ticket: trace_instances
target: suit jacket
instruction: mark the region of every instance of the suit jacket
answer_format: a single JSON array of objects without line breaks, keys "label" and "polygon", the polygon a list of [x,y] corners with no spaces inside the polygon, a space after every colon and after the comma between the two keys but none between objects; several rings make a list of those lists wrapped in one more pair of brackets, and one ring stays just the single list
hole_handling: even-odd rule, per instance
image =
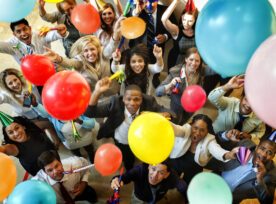
[{"label": "suit jacket", "polygon": [[[114,137],[114,132],[116,128],[120,126],[125,119],[124,113],[125,107],[124,103],[123,102],[123,96],[113,96],[108,104],[98,104],[95,106],[89,106],[85,112],[84,115],[91,117],[99,118],[104,117],[108,117],[106,121],[102,127],[99,130],[98,134],[97,139],[112,137]],[[140,112],[144,111],[161,112],[170,112],[173,116],[173,113],[169,110],[159,105],[156,101],[154,97],[143,94],[142,95],[143,100],[140,108]]]},{"label": "suit jacket", "polygon": [[[256,173],[252,172],[242,180],[238,186],[234,189],[233,194],[233,203],[239,203],[244,199],[251,198],[255,198],[257,197],[261,204],[273,204],[275,185],[276,187],[276,169],[273,160],[272,160],[265,165],[266,171],[263,177],[263,182],[259,183],[260,184],[255,185],[256,177]],[[229,150],[237,146],[244,146],[250,149],[253,155],[255,151],[256,144],[249,139],[244,139],[237,143],[226,141],[222,139],[220,134],[217,134],[216,137],[219,144],[224,148]],[[215,170],[224,171],[228,171],[236,168],[242,164],[237,160],[231,160],[227,163],[217,162],[215,165],[217,169]],[[214,166],[214,163],[211,164]]]}]

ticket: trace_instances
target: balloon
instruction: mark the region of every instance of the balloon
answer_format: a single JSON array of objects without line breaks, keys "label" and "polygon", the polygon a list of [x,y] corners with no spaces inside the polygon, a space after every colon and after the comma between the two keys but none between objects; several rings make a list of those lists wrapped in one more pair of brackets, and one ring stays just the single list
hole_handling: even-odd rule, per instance
[{"label": "balloon", "polygon": [[75,6],[72,12],[71,16],[71,20],[74,25],[80,32],[88,34],[93,33],[97,31],[100,25],[100,17],[98,11],[90,4],[82,4]]},{"label": "balloon", "polygon": [[272,7],[268,1],[258,0],[242,0],[217,0],[213,1],[208,1],[200,13],[197,20],[195,32],[195,36],[196,44],[200,54],[206,63],[219,74],[230,76],[238,75],[244,73],[245,73],[248,63],[252,55],[259,45],[267,38],[276,32],[276,18]]},{"label": "balloon", "polygon": [[0,172],[0,179],[1,183],[0,188],[0,200],[3,200],[9,196],[9,195],[13,190],[16,184],[16,169],[15,165],[10,157],[2,153],[0,153],[0,167],[1,165]]},{"label": "balloon", "polygon": [[35,5],[36,0],[11,0],[5,1],[7,0],[1,0],[0,3],[0,21],[3,21],[8,23],[17,21],[27,16],[33,9]]},{"label": "balloon", "polygon": [[276,56],[276,34],[275,34],[262,43],[260,47],[256,51],[252,57],[250,61],[246,72],[245,79],[245,92],[249,103],[252,109],[260,119],[272,127],[276,129],[276,113],[275,104],[276,96],[275,92],[276,88],[276,66],[275,62]]},{"label": "balloon", "polygon": [[23,74],[27,80],[36,85],[44,85],[49,78],[53,75],[55,74],[55,68],[53,62],[48,59],[48,58],[44,56],[38,55],[32,54],[34,55],[29,55],[23,58],[22,62],[21,63],[21,69]]},{"label": "balloon", "polygon": [[217,203],[222,204],[231,204],[232,202],[232,194],[230,189],[227,184],[223,179],[223,178],[213,173],[207,172],[204,172],[197,174],[191,181],[188,187],[187,193],[189,202],[191,204],[202,204],[204,200],[204,204],[213,204]]},{"label": "balloon", "polygon": [[83,114],[87,107],[89,103],[90,96],[91,94],[89,85],[86,79],[79,73],[75,71],[63,71],[57,73],[50,78],[46,83],[43,88],[42,94],[42,98],[43,104],[48,113],[55,118],[61,120],[72,120],[78,117]]},{"label": "balloon", "polygon": [[103,175],[108,175],[112,174],[117,171],[120,166],[122,162],[122,154],[119,148],[116,146],[110,143],[108,143],[101,145],[97,150],[95,156],[94,162],[96,170]]},{"label": "balloon", "polygon": [[28,180],[26,181],[21,183],[15,187],[13,192],[11,194],[8,199],[8,204],[24,204],[29,203],[29,204],[33,203],[46,204],[52,204],[56,203],[56,196],[54,191],[52,187],[48,184],[42,181],[36,180]]},{"label": "balloon", "polygon": [[161,115],[157,113],[150,112],[146,112],[139,116],[131,123],[128,134],[128,139],[129,145],[132,151],[135,155],[138,158],[142,161],[149,164],[157,164],[162,162],[169,157],[173,147],[174,143],[174,132],[172,127],[170,123],[166,118]]},{"label": "balloon", "polygon": [[198,110],[203,107],[206,101],[206,94],[202,87],[198,85],[190,85],[192,86],[188,86],[184,91],[181,98],[181,103],[183,108],[188,112],[194,112]]},{"label": "balloon", "polygon": [[130,17],[123,20],[121,28],[121,32],[124,37],[128,39],[135,39],[139,37],[144,33],[146,28],[146,24],[143,19],[142,19],[138,17]]},{"label": "balloon", "polygon": [[63,1],[65,0],[44,0],[45,2],[52,3],[58,3]]}]

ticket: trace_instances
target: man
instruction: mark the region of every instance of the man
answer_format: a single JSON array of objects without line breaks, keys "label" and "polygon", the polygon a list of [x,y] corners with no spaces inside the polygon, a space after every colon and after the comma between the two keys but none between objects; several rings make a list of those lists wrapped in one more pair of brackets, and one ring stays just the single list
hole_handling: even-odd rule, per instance
[{"label": "man", "polygon": [[164,196],[169,189],[177,188],[180,193],[186,198],[187,185],[184,180],[180,179],[176,172],[171,169],[169,164],[169,160],[165,160],[165,161],[154,166],[142,163],[136,166],[122,175],[120,185],[118,176],[112,179],[111,184],[111,189],[117,189],[125,184],[129,184],[132,180],[134,183],[134,190],[132,194],[131,200],[130,204],[142,204],[145,202],[152,204],[164,197]]},{"label": "man", "polygon": [[249,139],[244,139],[237,143],[236,138],[231,130],[226,132],[225,135],[219,134],[216,138],[218,142],[223,148],[228,149],[237,146],[244,146],[251,150],[252,155],[248,162],[247,162],[243,167],[238,160],[232,160],[226,163],[220,163],[216,165],[217,170],[222,171],[222,176],[229,186],[233,194],[234,203],[240,203],[243,199],[252,198],[258,198],[261,204],[268,204],[273,203],[275,187],[276,185],[276,170],[275,165],[273,161],[276,151],[276,147],[275,138],[264,139],[260,141],[259,145],[257,146]]},{"label": "man", "polygon": [[93,203],[97,201],[97,196],[95,191],[92,187],[87,184],[90,173],[89,169],[84,170],[77,173],[64,174],[63,171],[69,171],[81,168],[89,165],[88,161],[81,157],[70,157],[61,161],[59,155],[53,150],[44,152],[39,156],[38,160],[38,164],[41,169],[33,179],[43,181],[49,184],[54,190],[56,194],[57,203],[62,203],[71,204],[79,200],[83,201],[85,200]]},{"label": "man", "polygon": [[131,85],[127,87],[124,96],[116,96],[112,97],[110,102],[106,104],[101,104],[97,105],[99,99],[101,95],[109,89],[110,81],[108,77],[107,77],[97,81],[94,92],[92,94],[90,101],[89,106],[84,114],[89,117],[95,118],[99,118],[108,117],[103,126],[99,130],[98,134],[97,139],[100,139],[104,137],[114,137],[115,143],[121,150],[123,155],[123,159],[126,169],[129,170],[133,167],[134,160],[135,158],[128,144],[128,130],[134,118],[144,111],[161,112],[166,112],[162,114],[166,117],[171,117],[171,114],[166,111],[168,110],[162,107],[163,106],[158,105],[154,97],[149,96],[142,94],[141,89],[135,85]]},{"label": "man", "polygon": [[43,36],[39,37],[37,32],[32,32],[32,29],[27,20],[22,19],[18,21],[11,23],[10,27],[13,33],[14,37],[13,37],[6,41],[0,41],[0,52],[12,55],[19,65],[20,65],[23,58],[28,55],[33,54],[43,54],[45,51],[44,46],[50,48],[50,43],[56,40],[67,37],[68,33],[64,24],[58,25],[54,28],[58,30],[49,31],[44,38]]},{"label": "man", "polygon": [[222,86],[217,88],[210,92],[208,98],[212,104],[217,107],[219,112],[217,118],[213,124],[213,126],[215,133],[222,131],[228,130],[235,129],[242,131],[243,137],[258,139],[264,135],[265,131],[265,124],[253,113],[251,108],[244,93],[242,94],[241,99],[239,99],[232,97],[224,97],[225,93],[230,90],[242,87],[244,82],[244,74],[239,76],[235,76],[229,80],[229,82]]}]

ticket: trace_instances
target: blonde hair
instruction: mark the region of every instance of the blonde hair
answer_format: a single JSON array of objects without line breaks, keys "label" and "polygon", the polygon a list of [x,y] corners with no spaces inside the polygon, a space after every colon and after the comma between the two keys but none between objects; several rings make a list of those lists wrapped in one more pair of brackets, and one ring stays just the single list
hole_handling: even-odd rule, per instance
[{"label": "blonde hair", "polygon": [[70,53],[70,57],[73,58],[79,55],[83,56],[83,50],[85,46],[89,43],[93,44],[96,48],[98,52],[98,58],[96,61],[94,69],[99,70],[100,66],[100,64],[102,56],[102,52],[101,43],[100,39],[93,35],[87,35],[80,38],[72,45]]},{"label": "blonde hair", "polygon": [[67,3],[73,6],[77,5],[76,1],[74,0],[65,0],[61,2],[56,4],[56,6],[60,13],[64,14],[65,13],[63,7],[65,3]]}]

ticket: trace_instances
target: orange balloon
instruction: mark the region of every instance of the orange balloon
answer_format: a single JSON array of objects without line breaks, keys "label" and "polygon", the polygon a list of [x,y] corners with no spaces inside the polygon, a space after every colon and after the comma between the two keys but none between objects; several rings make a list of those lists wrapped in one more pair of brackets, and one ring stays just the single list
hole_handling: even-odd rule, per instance
[{"label": "orange balloon", "polygon": [[1,180],[0,189],[0,200],[3,200],[9,196],[9,195],[13,190],[16,184],[16,169],[15,165],[10,157],[5,154],[1,153],[0,154],[0,182]]},{"label": "orange balloon", "polygon": [[143,19],[142,19],[138,17],[128,17],[130,18],[126,18],[122,23],[121,30],[122,35],[126,38],[129,39],[135,39],[139,37],[144,33],[146,28],[146,24]]},{"label": "orange balloon", "polygon": [[103,175],[108,175],[112,174],[116,172],[120,166],[122,162],[122,154],[119,148],[116,146],[110,143],[108,143],[101,145],[97,150],[95,156],[94,162],[96,170]]}]

